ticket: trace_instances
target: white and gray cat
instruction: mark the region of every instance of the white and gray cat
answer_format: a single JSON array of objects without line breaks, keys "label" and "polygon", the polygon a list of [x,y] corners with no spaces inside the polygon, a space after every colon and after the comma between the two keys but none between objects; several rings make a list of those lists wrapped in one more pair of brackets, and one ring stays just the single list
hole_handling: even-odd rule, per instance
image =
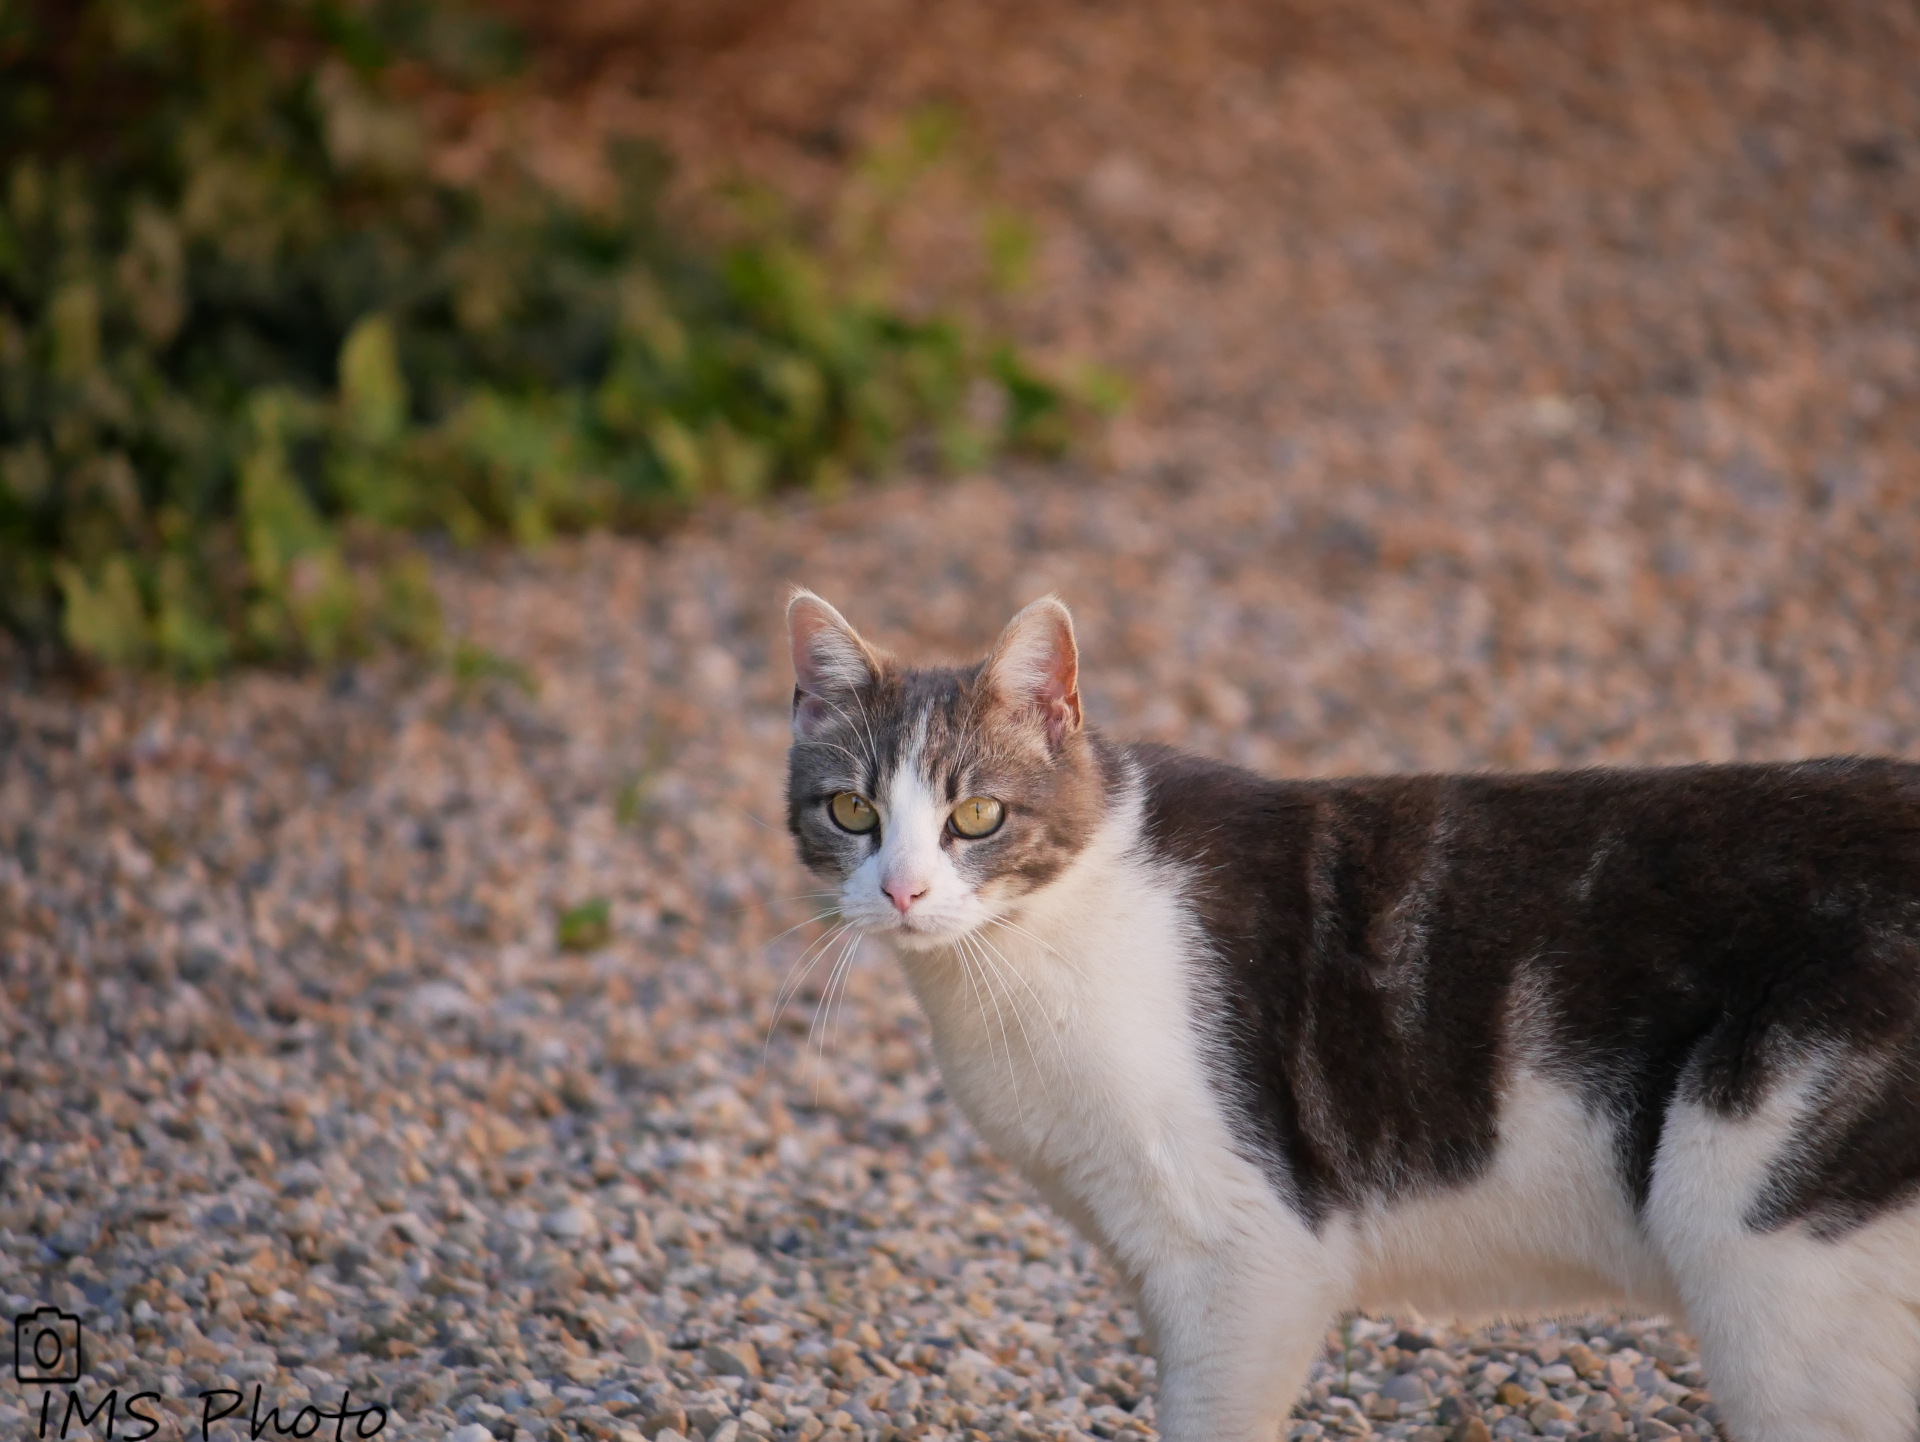
[{"label": "white and gray cat", "polygon": [[984,663],[907,668],[870,647],[829,604],[803,591],[789,605],[795,686],[788,819],[806,865],[838,886],[842,918],[896,943],[949,1090],[986,1140],[1103,1250],[1130,1289],[1161,1365],[1157,1423],[1168,1442],[1271,1442],[1333,1318],[1354,1308],[1490,1315],[1564,1312],[1620,1299],[1687,1319],[1726,1423],[1741,1442],[1911,1442],[1920,1423],[1920,766],[1863,759],[1632,771],[1277,781],[1163,748],[1113,741],[1082,721],[1071,617],[1050,597],[1015,616]]}]

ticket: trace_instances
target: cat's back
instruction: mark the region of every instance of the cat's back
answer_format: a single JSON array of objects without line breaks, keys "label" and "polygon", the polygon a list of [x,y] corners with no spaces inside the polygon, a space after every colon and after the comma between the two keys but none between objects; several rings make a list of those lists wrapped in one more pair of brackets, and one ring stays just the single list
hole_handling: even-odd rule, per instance
[{"label": "cat's back", "polygon": [[[1853,865],[1872,859],[1920,856],[1920,764],[1885,758],[1839,757],[1780,763],[1736,763],[1515,773],[1407,774],[1328,779],[1277,779],[1151,742],[1124,748],[1145,783],[1147,832],[1154,847],[1172,857],[1215,867],[1295,852],[1315,841],[1404,841],[1401,831],[1443,836],[1457,857],[1495,856],[1509,873],[1552,872],[1579,848],[1613,850],[1635,840],[1653,849],[1658,861],[1752,858],[1770,848],[1796,852],[1805,866]],[[1520,832],[1540,851],[1522,856],[1511,847]]]},{"label": "cat's back", "polygon": [[1143,841],[1154,855],[1188,872],[1192,903],[1221,926],[1324,949],[1392,950],[1395,936],[1365,927],[1382,910],[1445,917],[1496,945],[1630,922],[1639,931],[1698,941],[1736,919],[1747,949],[1809,929],[1826,929],[1830,945],[1846,926],[1905,925],[1920,894],[1920,764],[1876,758],[1510,774],[1427,774],[1319,780],[1277,780],[1156,744],[1128,748],[1144,788]]}]

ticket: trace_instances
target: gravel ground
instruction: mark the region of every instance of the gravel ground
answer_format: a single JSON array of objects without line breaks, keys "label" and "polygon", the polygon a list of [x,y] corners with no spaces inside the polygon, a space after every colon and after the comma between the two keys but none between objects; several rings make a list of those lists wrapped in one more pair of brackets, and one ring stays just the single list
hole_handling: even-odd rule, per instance
[{"label": "gravel ground", "polygon": [[[1011,313],[1037,340],[1118,360],[1143,389],[1102,466],[862,490],[830,506],[705,516],[664,545],[601,539],[442,567],[449,616],[473,646],[450,672],[388,660],[314,678],[251,675],[190,692],[138,681],[83,695],[15,678],[0,692],[1,1296],[85,1319],[88,1401],[147,1388],[196,1436],[202,1390],[227,1387],[280,1409],[380,1402],[392,1436],[654,1439],[1152,1437],[1154,1369],[1099,1265],[974,1138],[941,1093],[919,1022],[879,947],[861,952],[830,1007],[809,920],[820,908],[778,825],[788,684],[778,618],[782,584],[804,580],[902,650],[977,651],[1018,603],[1057,587],[1080,619],[1089,712],[1100,723],[1288,773],[1776,757],[1857,749],[1920,756],[1920,328],[1914,32],[1871,7],[1670,6],[1613,20],[1597,5],[1506,12],[1382,5],[1288,30],[1257,5],[1049,7],[1016,32],[1001,6],[957,0],[911,30],[903,3],[803,2],[635,103],[655,123],[807,189],[843,146],[813,132],[941,93],[980,116],[1004,184],[1044,220],[1043,285]],[[1710,1437],[1714,1415],[1687,1337],[1656,1318],[1614,1315],[1470,1332],[1431,1317],[1362,1318],[1330,1336],[1292,1435]],[[42,1389],[0,1386],[0,1430],[25,1435]],[[719,99],[756,60],[770,79],[723,124]]]}]

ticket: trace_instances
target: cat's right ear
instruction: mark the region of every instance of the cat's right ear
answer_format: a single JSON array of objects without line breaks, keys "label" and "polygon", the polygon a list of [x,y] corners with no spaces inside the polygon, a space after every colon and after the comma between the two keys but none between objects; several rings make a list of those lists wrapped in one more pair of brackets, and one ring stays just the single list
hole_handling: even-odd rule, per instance
[{"label": "cat's right ear", "polygon": [[1025,607],[1006,627],[982,668],[983,683],[1016,712],[1040,722],[1050,750],[1057,752],[1066,737],[1081,728],[1083,714],[1077,685],[1078,655],[1070,613],[1058,596],[1047,595]]},{"label": "cat's right ear", "polygon": [[795,678],[792,729],[795,740],[806,740],[836,715],[844,715],[856,691],[871,685],[879,670],[879,658],[835,608],[809,591],[797,588],[790,598],[787,611],[791,652]]}]

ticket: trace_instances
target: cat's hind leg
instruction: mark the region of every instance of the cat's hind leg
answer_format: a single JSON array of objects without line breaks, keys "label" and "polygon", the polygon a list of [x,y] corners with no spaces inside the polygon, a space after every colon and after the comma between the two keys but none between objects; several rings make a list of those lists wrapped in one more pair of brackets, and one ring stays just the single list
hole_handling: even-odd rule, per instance
[{"label": "cat's hind leg", "polygon": [[1676,1101],[1666,1121],[1648,1200],[1647,1220],[1698,1338],[1709,1387],[1738,1442],[1911,1442],[1920,1435],[1920,1206],[1884,1213],[1853,1227],[1821,1230],[1805,1219],[1769,1225],[1755,1203],[1803,1114],[1804,1089],[1785,1084],[1750,1114],[1736,1118],[1694,1102]]}]

